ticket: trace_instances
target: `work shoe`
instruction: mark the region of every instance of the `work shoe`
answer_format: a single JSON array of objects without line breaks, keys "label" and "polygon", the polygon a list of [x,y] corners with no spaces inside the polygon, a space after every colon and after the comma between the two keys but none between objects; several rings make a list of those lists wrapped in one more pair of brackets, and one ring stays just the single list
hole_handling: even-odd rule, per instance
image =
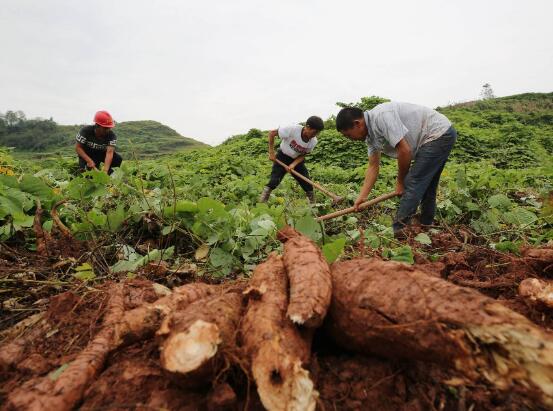
[{"label": "work shoe", "polygon": [[268,200],[272,191],[273,190],[269,187],[265,186],[259,198],[258,202],[261,203],[266,203]]},{"label": "work shoe", "polygon": [[309,191],[305,193],[310,203],[313,204],[315,203],[315,198],[314,191]]}]

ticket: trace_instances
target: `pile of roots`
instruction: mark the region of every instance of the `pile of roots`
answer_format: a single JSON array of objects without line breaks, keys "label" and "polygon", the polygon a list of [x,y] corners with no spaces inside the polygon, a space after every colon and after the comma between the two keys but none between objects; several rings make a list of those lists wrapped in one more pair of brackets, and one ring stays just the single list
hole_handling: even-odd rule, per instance
[{"label": "pile of roots", "polygon": [[[553,248],[527,250],[524,256],[510,262],[518,269],[508,292],[517,294],[503,300],[480,292],[482,279],[472,278],[478,284],[454,284],[469,279],[461,271],[470,271],[466,256],[447,254],[441,263],[411,266],[367,257],[327,264],[317,245],[288,226],[278,233],[284,245],[283,256],[273,254],[255,269],[251,279],[214,285],[197,282],[170,289],[149,281],[139,280],[105,284],[80,296],[68,291],[51,298],[48,309],[3,332],[0,350],[0,401],[4,410],[138,409],[199,410],[315,410],[490,410],[553,409],[553,333],[521,313],[529,310],[550,318],[552,305],[552,285],[548,280],[553,262]],[[526,308],[504,304],[515,299]]]}]

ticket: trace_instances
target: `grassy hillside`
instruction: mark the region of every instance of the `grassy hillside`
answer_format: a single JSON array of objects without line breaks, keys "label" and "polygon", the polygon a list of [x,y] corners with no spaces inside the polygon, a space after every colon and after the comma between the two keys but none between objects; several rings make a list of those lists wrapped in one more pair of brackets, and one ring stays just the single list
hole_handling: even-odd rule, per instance
[{"label": "grassy hillside", "polygon": [[[490,161],[492,165],[498,168],[524,168],[551,164],[553,152],[553,93],[528,93],[506,97],[464,103],[437,109],[452,121],[460,135],[452,156],[453,161],[462,162],[479,162],[483,160]],[[352,142],[346,139],[335,130],[335,121],[331,118],[325,122],[325,130],[321,133],[317,147],[309,157],[309,162],[327,167],[336,166],[346,170],[366,164],[366,145],[362,142]],[[222,144],[205,153],[191,154],[194,158],[229,154],[240,162],[244,161],[243,156],[267,156],[267,133],[253,128],[248,133],[231,137]],[[367,109],[379,101],[373,98],[363,98],[357,106]]]},{"label": "grassy hillside", "polygon": [[[13,153],[17,156],[28,156],[37,157],[52,154],[74,154],[74,137],[82,125],[59,125],[52,120],[42,120],[38,119],[28,120],[23,118],[13,119],[8,123],[5,117],[0,120],[0,145],[15,148]],[[207,145],[191,138],[184,137],[171,128],[155,121],[130,121],[118,123],[115,129],[118,139],[118,151],[128,158],[135,155],[139,158],[146,158],[154,155],[165,154],[192,148],[208,147]]]}]

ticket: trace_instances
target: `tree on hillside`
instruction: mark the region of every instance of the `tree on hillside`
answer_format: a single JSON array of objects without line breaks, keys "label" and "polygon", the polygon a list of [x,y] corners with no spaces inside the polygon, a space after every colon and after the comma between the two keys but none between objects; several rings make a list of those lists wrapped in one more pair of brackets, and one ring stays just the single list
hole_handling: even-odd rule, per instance
[{"label": "tree on hillside", "polygon": [[385,102],[389,102],[390,100],[385,98],[373,95],[369,97],[362,97],[360,101],[356,103],[349,103],[337,102],[336,105],[342,108],[345,107],[355,107],[359,108],[363,110],[369,110],[373,108],[377,105]]},{"label": "tree on hillside", "polygon": [[483,100],[495,98],[495,96],[492,88],[490,84],[489,83],[485,83],[482,87],[480,94],[481,99],[483,99]]}]

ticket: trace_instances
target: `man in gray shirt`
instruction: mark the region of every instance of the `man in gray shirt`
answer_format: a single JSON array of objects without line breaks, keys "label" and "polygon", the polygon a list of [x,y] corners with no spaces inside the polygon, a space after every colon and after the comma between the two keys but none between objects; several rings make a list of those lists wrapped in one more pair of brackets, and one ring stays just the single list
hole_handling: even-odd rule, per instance
[{"label": "man in gray shirt", "polygon": [[393,226],[395,237],[405,237],[404,227],[409,224],[420,203],[421,207],[421,225],[432,225],[436,211],[436,195],[441,173],[458,135],[450,122],[443,114],[426,107],[408,103],[390,102],[377,105],[374,109],[363,112],[360,108],[348,107],[341,109],[336,118],[336,129],[351,140],[365,140],[368,147],[369,162],[362,188],[354,204],[356,209],[366,200],[375,183],[379,173],[380,154],[382,153],[398,159],[398,173],[396,185],[396,193],[402,196]]}]

